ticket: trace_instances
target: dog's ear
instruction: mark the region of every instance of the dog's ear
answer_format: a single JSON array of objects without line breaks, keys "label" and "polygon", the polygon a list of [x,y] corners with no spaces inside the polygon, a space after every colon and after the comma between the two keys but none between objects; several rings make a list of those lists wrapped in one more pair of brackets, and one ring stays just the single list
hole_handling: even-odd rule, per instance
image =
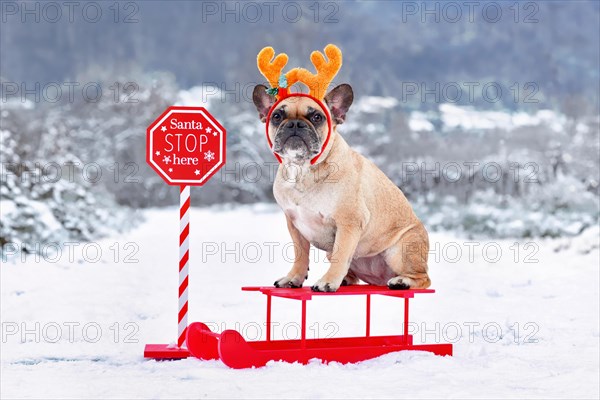
[{"label": "dog's ear", "polygon": [[336,124],[342,124],[345,120],[346,114],[350,107],[353,101],[353,91],[350,85],[346,84],[341,84],[333,89],[325,96],[324,100],[329,107],[333,118]]},{"label": "dog's ear", "polygon": [[260,84],[256,85],[253,91],[253,101],[258,111],[261,122],[266,122],[266,118],[271,107],[275,102],[276,98],[270,95],[265,91],[267,90],[266,86]]}]

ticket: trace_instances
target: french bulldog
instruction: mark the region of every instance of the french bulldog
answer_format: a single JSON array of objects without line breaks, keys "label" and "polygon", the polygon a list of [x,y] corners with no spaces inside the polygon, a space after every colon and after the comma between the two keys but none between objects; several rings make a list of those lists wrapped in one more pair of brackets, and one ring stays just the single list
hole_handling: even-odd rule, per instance
[{"label": "french bulldog", "polygon": [[[313,291],[335,292],[342,285],[356,285],[360,280],[373,285],[386,285],[391,289],[428,288],[430,284],[427,262],[429,244],[427,231],[402,192],[376,165],[352,149],[336,129],[344,122],[354,97],[350,84],[340,84],[323,97],[328,110],[324,110],[310,97],[289,97],[279,102],[267,121],[268,112],[277,99],[267,93],[265,85],[257,85],[253,92],[253,100],[261,121],[268,124],[267,133],[273,146],[271,150],[280,157],[281,161],[273,186],[274,197],[285,214],[288,229],[294,244],[295,259],[290,273],[274,282],[275,287],[300,288],[308,277],[310,244],[325,251],[330,265],[329,269],[312,287]],[[326,112],[330,115],[332,125],[329,139],[323,149],[329,131]],[[310,162],[316,155],[320,155],[314,164]]]}]

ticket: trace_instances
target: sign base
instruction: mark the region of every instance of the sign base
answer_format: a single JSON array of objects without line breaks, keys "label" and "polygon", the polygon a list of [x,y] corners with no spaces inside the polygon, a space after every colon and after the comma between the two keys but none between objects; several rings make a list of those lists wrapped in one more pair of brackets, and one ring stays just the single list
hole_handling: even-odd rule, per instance
[{"label": "sign base", "polygon": [[146,344],[144,351],[144,357],[159,360],[171,360],[184,359],[189,357],[190,355],[189,351],[186,348],[176,347],[166,344]]}]

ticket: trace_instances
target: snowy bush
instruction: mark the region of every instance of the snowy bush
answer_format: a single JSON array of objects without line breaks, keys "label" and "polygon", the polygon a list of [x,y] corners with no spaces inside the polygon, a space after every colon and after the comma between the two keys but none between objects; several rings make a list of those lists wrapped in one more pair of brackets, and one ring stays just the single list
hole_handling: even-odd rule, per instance
[{"label": "snowy bush", "polygon": [[459,231],[467,235],[502,238],[576,236],[588,228],[597,226],[600,213],[598,206],[598,198],[593,194],[585,191],[582,183],[572,178],[563,178],[547,186],[539,187],[523,198],[500,196],[492,190],[477,192],[468,204],[460,203],[453,197],[431,198],[427,201],[421,200],[414,202],[415,211],[421,217],[428,228],[434,230]]}]

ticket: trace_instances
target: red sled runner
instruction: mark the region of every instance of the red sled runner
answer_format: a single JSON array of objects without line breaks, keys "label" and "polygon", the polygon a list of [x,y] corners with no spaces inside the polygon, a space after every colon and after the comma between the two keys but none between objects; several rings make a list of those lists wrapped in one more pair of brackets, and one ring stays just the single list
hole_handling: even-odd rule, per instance
[{"label": "red sled runner", "polygon": [[[315,358],[327,362],[353,363],[377,357],[392,352],[404,350],[428,351],[437,355],[452,356],[452,344],[413,344],[413,337],[407,333],[409,324],[409,300],[417,294],[434,293],[433,289],[391,290],[384,286],[357,285],[341,287],[337,292],[313,292],[309,287],[294,289],[267,287],[243,287],[242,290],[261,292],[267,296],[266,324],[266,340],[248,342],[236,330],[226,330],[219,334],[211,331],[206,324],[199,322],[193,323],[188,327],[186,344],[190,354],[200,359],[207,360],[220,359],[227,366],[237,369],[264,366],[270,361],[298,362],[304,364]],[[344,296],[347,295],[366,295],[366,336],[320,339],[306,339],[306,303],[314,296]],[[403,335],[379,336],[370,336],[371,295],[382,295],[404,299]],[[301,340],[271,340],[271,312],[272,296],[302,301],[301,328]]]}]

